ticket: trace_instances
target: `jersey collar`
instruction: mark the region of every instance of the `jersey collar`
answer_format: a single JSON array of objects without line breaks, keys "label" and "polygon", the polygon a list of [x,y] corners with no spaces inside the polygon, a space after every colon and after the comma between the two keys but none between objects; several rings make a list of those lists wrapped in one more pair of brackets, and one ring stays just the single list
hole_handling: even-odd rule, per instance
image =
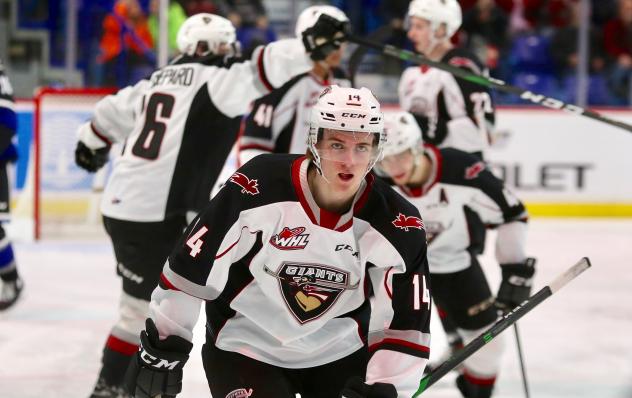
[{"label": "jersey collar", "polygon": [[367,174],[354,198],[352,208],[344,214],[334,213],[318,207],[310,190],[307,178],[307,171],[311,161],[306,156],[302,156],[294,161],[292,167],[292,181],[300,203],[305,212],[313,223],[322,227],[341,232],[346,230],[352,226],[354,214],[358,212],[365,204],[374,181],[374,177],[372,173]]}]

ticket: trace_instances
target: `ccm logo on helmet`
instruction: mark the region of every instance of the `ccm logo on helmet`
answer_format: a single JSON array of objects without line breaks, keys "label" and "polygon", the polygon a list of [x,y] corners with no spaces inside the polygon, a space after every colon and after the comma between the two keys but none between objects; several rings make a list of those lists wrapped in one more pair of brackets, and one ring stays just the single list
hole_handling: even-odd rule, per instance
[{"label": "ccm logo on helmet", "polygon": [[164,359],[159,359],[155,357],[148,353],[143,349],[140,354],[140,358],[146,363],[155,368],[160,369],[167,369],[174,370],[176,366],[178,366],[180,362],[179,360],[174,361],[170,362]]},{"label": "ccm logo on helmet", "polygon": [[343,114],[342,112],[342,117],[356,118],[360,118],[362,119],[366,118],[366,114],[344,112]]}]

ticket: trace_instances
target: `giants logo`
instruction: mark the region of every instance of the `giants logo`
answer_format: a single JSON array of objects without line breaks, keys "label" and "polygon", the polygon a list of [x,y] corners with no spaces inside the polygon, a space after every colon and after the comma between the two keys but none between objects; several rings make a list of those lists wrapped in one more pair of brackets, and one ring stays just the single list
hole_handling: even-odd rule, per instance
[{"label": "giants logo", "polygon": [[264,271],[277,279],[284,299],[293,316],[302,324],[317,318],[323,314],[335,303],[342,292],[348,289],[357,289],[359,281],[354,284],[349,283],[350,277],[349,273],[336,268],[317,264],[310,264],[290,262],[283,262],[276,272],[264,265]]},{"label": "giants logo", "polygon": [[271,237],[269,242],[278,249],[283,250],[297,250],[305,248],[309,242],[308,240],[309,234],[303,234],[305,227],[299,227],[291,229],[285,226],[281,232]]},{"label": "giants logo", "polygon": [[465,169],[465,179],[470,180],[476,178],[486,167],[484,162],[480,161]]},{"label": "giants logo", "polygon": [[257,179],[250,179],[242,173],[236,172],[230,177],[229,181],[236,184],[242,188],[241,193],[246,193],[250,195],[254,195],[259,194],[258,184]]},{"label": "giants logo", "polygon": [[181,362],[178,360],[172,362],[162,359],[157,358],[145,351],[145,350],[141,345],[141,350],[140,357],[143,361],[152,367],[158,369],[165,369],[174,370]]},{"label": "giants logo", "polygon": [[253,388],[247,389],[243,388],[239,388],[228,393],[225,398],[247,398],[251,396],[253,392]]},{"label": "giants logo", "polygon": [[424,229],[423,221],[419,218],[414,216],[407,216],[401,213],[399,213],[396,219],[391,222],[396,227],[404,230],[405,231],[409,231],[409,228]]}]

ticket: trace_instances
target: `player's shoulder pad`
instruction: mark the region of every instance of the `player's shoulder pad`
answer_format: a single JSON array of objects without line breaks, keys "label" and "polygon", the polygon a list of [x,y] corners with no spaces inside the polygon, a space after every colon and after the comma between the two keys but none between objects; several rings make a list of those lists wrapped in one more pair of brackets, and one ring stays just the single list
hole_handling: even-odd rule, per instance
[{"label": "player's shoulder pad", "polygon": [[295,160],[303,156],[295,154],[262,154],[248,161],[228,178],[222,191],[226,190],[226,194],[232,198],[248,202],[246,207],[256,207],[275,202],[298,200],[292,182],[292,166]]},{"label": "player's shoulder pad", "polygon": [[466,69],[474,73],[481,75],[485,74],[486,69],[484,65],[473,52],[463,48],[453,48],[446,53],[441,61],[454,66]]},{"label": "player's shoulder pad", "polygon": [[453,148],[441,148],[439,151],[441,158],[441,175],[440,182],[444,183],[460,185],[468,185],[479,176],[481,172],[487,170],[487,166],[485,162],[476,156],[472,154]]},{"label": "player's shoulder pad", "polygon": [[365,204],[355,216],[367,222],[393,245],[403,258],[407,261],[417,258],[421,250],[425,250],[426,245],[425,228],[420,214],[417,208],[397,192],[386,182],[380,178],[376,178]]}]

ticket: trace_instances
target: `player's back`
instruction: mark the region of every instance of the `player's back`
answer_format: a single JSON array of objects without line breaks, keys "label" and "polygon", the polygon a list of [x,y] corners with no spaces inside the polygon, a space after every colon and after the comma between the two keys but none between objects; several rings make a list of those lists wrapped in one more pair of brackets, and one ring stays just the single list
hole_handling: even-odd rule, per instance
[{"label": "player's back", "polygon": [[137,115],[121,154],[115,161],[114,170],[105,192],[101,212],[111,217],[137,221],[160,221],[167,215],[184,212],[197,207],[201,191],[207,192],[206,201],[213,181],[219,172],[234,143],[238,129],[238,118],[225,114],[230,112],[217,106],[211,95],[212,89],[222,83],[215,78],[218,70],[227,66],[221,57],[211,57],[195,63],[189,58],[183,58],[178,62],[155,71],[149,78],[128,89],[136,92],[128,96]]}]

